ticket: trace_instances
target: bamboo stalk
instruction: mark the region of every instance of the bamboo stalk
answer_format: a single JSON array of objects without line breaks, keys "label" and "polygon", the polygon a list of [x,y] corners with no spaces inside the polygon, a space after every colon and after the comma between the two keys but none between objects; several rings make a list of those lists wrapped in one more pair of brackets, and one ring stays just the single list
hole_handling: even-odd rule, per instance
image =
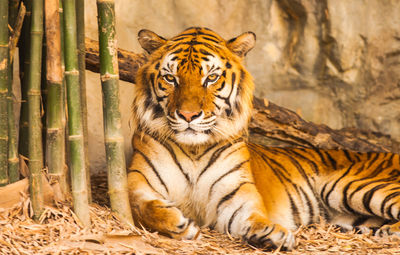
[{"label": "bamboo stalk", "polygon": [[[59,12],[60,24],[61,50],[61,64],[63,75],[63,86],[61,91],[62,95],[61,98],[63,107],[62,108],[62,123],[65,130],[66,136],[68,131],[66,127],[66,81],[64,73],[65,71],[65,57],[64,46],[65,42],[64,37],[65,39],[64,32],[64,18],[62,0],[59,0]],[[66,159],[67,157],[68,150],[65,150],[66,155]],[[67,147],[67,142],[66,145]]]},{"label": "bamboo stalk", "polygon": [[8,61],[9,57],[9,51],[8,44],[9,40],[8,17],[8,1],[4,0],[0,2],[0,186],[7,185],[9,181],[8,176],[8,114],[7,105],[8,83],[9,78],[8,73],[9,65]]},{"label": "bamboo stalk", "polygon": [[31,62],[28,77],[29,82],[28,91],[28,99],[29,115],[28,119],[29,123],[29,158],[30,180],[30,195],[35,219],[39,219],[43,209],[43,199],[41,178],[43,167],[42,129],[41,116],[41,77],[42,55],[43,25],[43,0],[36,0],[32,2],[31,30],[30,53],[30,58]]},{"label": "bamboo stalk", "polygon": [[133,225],[132,215],[129,203],[127,188],[126,165],[124,151],[124,142],[121,130],[121,118],[119,102],[119,88],[118,63],[115,32],[115,18],[114,1],[108,0],[97,0],[100,59],[100,71],[103,94],[103,111],[104,121],[105,139],[108,174],[108,187],[111,205],[112,210],[116,212],[122,220]]},{"label": "bamboo stalk", "polygon": [[77,39],[78,55],[79,77],[80,88],[81,92],[82,112],[83,120],[82,118],[84,139],[85,160],[86,172],[88,188],[88,198],[90,204],[92,200],[92,196],[90,186],[90,170],[88,148],[88,133],[87,114],[86,81],[86,77],[85,73],[86,69],[85,60],[85,7],[85,0],[76,0],[76,6],[77,30]]},{"label": "bamboo stalk", "polygon": [[12,69],[13,64],[11,61],[11,55],[9,61],[10,65],[8,69],[8,76],[9,78],[8,85],[7,105],[8,117],[8,171],[9,183],[13,183],[19,180],[19,159],[18,154],[17,133],[17,129],[15,121],[14,110],[14,103],[13,82],[13,67]]},{"label": "bamboo stalk", "polygon": [[9,137],[8,148],[8,166],[9,182],[13,183],[19,180],[20,173],[19,172],[19,165],[17,128],[14,112],[15,101],[15,97],[13,89],[13,59],[17,43],[18,42],[26,10],[22,2],[19,9],[19,0],[10,1],[10,2],[9,11],[9,24],[12,24],[12,35],[9,42],[9,61],[10,65],[9,72],[8,95],[8,130]]},{"label": "bamboo stalk", "polygon": [[64,196],[68,194],[68,185],[65,170],[65,130],[63,125],[62,114],[63,102],[62,98],[63,82],[63,72],[61,62],[61,38],[59,10],[59,0],[45,0],[45,16],[47,49],[46,60],[46,71],[47,89],[48,93],[47,98],[47,106],[46,145],[46,160],[49,172],[49,174],[53,181],[57,181]]},{"label": "bamboo stalk", "polygon": [[69,147],[70,151],[69,156],[71,175],[72,192],[74,207],[74,211],[85,226],[90,226],[90,221],[88,201],[87,181],[85,167],[85,157],[83,133],[79,79],[77,48],[76,21],[76,15],[75,0],[63,0],[64,20],[65,52],[65,73],[67,89],[68,120],[69,136]]},{"label": "bamboo stalk", "polygon": [[32,1],[28,0],[25,0],[24,3],[26,7],[26,15],[23,23],[21,40],[19,42],[20,71],[21,89],[21,105],[19,127],[19,134],[18,149],[20,154],[28,158],[29,143],[28,138],[28,130],[29,126],[28,117],[29,113],[28,104],[28,97],[27,93],[29,84],[29,74],[28,76],[30,65],[30,37],[31,17]]}]

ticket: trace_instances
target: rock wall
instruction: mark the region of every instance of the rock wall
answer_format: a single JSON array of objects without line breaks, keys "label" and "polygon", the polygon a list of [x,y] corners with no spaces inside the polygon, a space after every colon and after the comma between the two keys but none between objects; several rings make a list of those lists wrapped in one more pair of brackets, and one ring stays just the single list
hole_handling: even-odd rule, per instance
[{"label": "rock wall", "polygon": [[[122,48],[137,52],[141,51],[137,39],[139,29],[146,28],[166,37],[170,37],[191,26],[205,26],[211,28],[227,39],[246,31],[254,31],[257,35],[257,45],[248,55],[246,63],[256,82],[256,94],[295,111],[307,120],[328,125],[333,128],[351,127],[376,131],[391,135],[400,140],[400,17],[400,1],[392,0],[265,0],[158,0],[138,1],[118,0],[116,5],[118,46]],[[91,162],[93,171],[102,170],[105,165],[102,129],[101,96],[99,76],[88,71],[88,96]],[[121,102],[127,155],[129,157],[129,117],[131,104],[132,84],[121,82]],[[86,10],[86,32],[88,37],[97,39],[97,25],[95,1],[87,1]]]}]

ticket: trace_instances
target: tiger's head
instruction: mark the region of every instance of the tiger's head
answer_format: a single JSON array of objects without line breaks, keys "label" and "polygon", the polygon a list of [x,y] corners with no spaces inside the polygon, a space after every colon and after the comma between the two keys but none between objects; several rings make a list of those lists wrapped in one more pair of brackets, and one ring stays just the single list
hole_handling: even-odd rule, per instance
[{"label": "tiger's head", "polygon": [[188,29],[168,40],[148,30],[141,30],[138,35],[138,39],[142,47],[149,53],[148,60],[137,72],[133,104],[133,121],[135,130],[144,131],[163,139],[170,138],[181,144],[192,145],[200,145],[233,138],[242,135],[246,132],[252,109],[252,97],[254,85],[251,76],[243,66],[242,61],[247,52],[253,48],[256,39],[254,33],[248,32],[230,40],[226,41],[210,29],[197,27]]}]

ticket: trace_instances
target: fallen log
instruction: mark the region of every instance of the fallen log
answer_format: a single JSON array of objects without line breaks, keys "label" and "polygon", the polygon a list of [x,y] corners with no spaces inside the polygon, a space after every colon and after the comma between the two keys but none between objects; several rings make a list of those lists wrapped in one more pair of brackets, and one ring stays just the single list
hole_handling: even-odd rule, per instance
[{"label": "fallen log", "polygon": [[[272,103],[265,99],[254,97],[254,110],[252,120],[249,127],[250,135],[250,140],[266,145],[316,148],[331,149],[344,149],[363,152],[373,151],[382,152],[399,152],[399,143],[388,136],[379,133],[365,132],[356,129],[350,130],[334,130],[325,125],[312,123],[304,120],[297,114],[290,110]],[[119,74],[119,78],[124,81],[134,83],[136,73],[140,66],[144,64],[146,60],[146,54],[137,54],[126,50],[118,49]],[[86,38],[86,68],[91,71],[99,73],[99,50],[97,41]]]}]

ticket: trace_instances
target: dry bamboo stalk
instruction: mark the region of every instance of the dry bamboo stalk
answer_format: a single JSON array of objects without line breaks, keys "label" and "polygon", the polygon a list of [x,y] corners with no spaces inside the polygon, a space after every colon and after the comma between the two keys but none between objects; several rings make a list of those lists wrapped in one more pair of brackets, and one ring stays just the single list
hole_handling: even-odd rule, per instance
[{"label": "dry bamboo stalk", "polygon": [[32,2],[31,30],[30,53],[30,60],[31,62],[28,76],[29,84],[27,94],[28,98],[29,118],[28,116],[29,126],[28,130],[29,138],[29,158],[30,180],[30,193],[34,215],[34,219],[39,219],[43,209],[43,199],[41,178],[43,167],[42,129],[41,116],[41,78],[42,56],[43,26],[43,0],[36,0]]},{"label": "dry bamboo stalk", "polygon": [[46,71],[47,89],[48,93],[47,98],[47,119],[46,160],[48,168],[52,181],[57,181],[60,185],[61,190],[64,196],[68,194],[68,187],[67,178],[65,170],[65,127],[63,126],[62,115],[62,108],[64,107],[62,98],[63,82],[63,72],[61,62],[61,37],[60,28],[59,5],[59,0],[45,0],[45,16],[47,49],[46,60]]},{"label": "dry bamboo stalk", "polygon": [[8,73],[9,65],[9,53],[8,44],[9,40],[8,17],[8,1],[1,1],[0,4],[0,186],[7,185],[9,181],[8,176],[8,119],[7,100],[9,77]]},{"label": "dry bamboo stalk", "polygon": [[80,92],[77,49],[76,16],[75,0],[63,0],[65,48],[65,72],[67,91],[68,119],[69,143],[69,159],[71,174],[72,193],[74,206],[74,211],[85,226],[90,226],[90,220],[88,200],[88,190],[85,166],[85,157],[83,133]]},{"label": "dry bamboo stalk", "polygon": [[112,210],[116,212],[122,220],[128,223],[133,224],[132,216],[128,197],[127,184],[125,155],[124,154],[124,141],[121,129],[121,116],[119,104],[119,90],[118,63],[115,32],[115,20],[114,1],[97,0],[98,21],[99,33],[100,71],[103,94],[103,109],[106,151],[108,172],[108,186],[111,205]]}]

